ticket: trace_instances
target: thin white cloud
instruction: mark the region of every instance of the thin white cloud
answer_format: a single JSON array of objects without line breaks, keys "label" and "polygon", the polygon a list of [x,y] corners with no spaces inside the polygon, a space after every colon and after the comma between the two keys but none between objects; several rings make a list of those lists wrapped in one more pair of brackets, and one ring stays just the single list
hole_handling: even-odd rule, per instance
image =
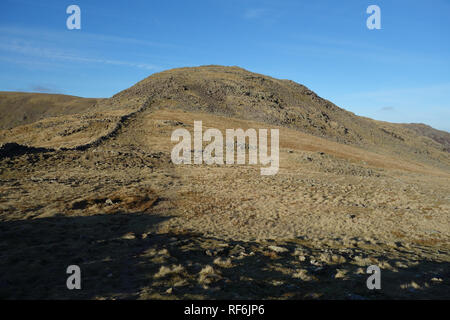
[{"label": "thin white cloud", "polygon": [[[450,109],[447,102],[450,101],[450,83],[440,83],[438,84],[424,86],[382,89],[370,91],[346,93],[332,99],[339,105],[357,114],[367,116],[376,119],[385,121],[402,123],[411,122],[420,122],[428,124],[435,128],[448,131],[448,120],[450,117]],[[395,106],[391,110],[389,106]]]},{"label": "thin white cloud", "polygon": [[133,62],[120,60],[99,58],[73,54],[60,49],[43,47],[36,46],[33,43],[21,40],[13,40],[8,42],[2,41],[0,43],[0,50],[16,53],[24,55],[38,57],[48,59],[52,59],[76,62],[95,63],[114,65],[121,66],[133,67],[148,70],[155,70],[160,69],[159,67],[151,64],[137,62]]},{"label": "thin white cloud", "polygon": [[[56,60],[63,61],[112,65],[136,68],[153,71],[163,69],[156,65],[145,62],[119,59],[115,57],[107,57],[99,56],[99,49],[108,46],[113,48],[118,45],[130,47],[135,46],[139,48],[147,46],[150,47],[175,47],[168,44],[150,41],[143,39],[137,39],[130,37],[126,37],[89,33],[82,30],[82,32],[73,32],[63,29],[63,31],[58,31],[46,29],[37,29],[9,26],[0,26],[0,49],[5,53],[9,53],[7,58],[4,54],[2,60],[6,59],[19,61],[21,58],[18,54],[28,57],[33,57],[41,61],[35,61],[45,63],[50,59],[52,63],[56,63]],[[74,48],[79,48],[77,52]]]},{"label": "thin white cloud", "polygon": [[267,47],[275,48],[282,48],[284,53],[295,56],[302,55],[318,57],[332,57],[337,60],[340,57],[352,57],[365,60],[383,63],[410,64],[431,64],[435,65],[448,63],[448,61],[442,58],[439,54],[433,53],[420,53],[397,49],[392,47],[383,47],[364,40],[352,40],[341,38],[335,38],[324,36],[317,34],[297,33],[290,35],[291,41],[287,43],[269,43],[263,44]]},{"label": "thin white cloud", "polygon": [[[57,40],[66,41],[69,36],[76,37],[81,40],[108,43],[116,43],[137,45],[141,46],[162,47],[178,47],[172,44],[163,43],[130,37],[117,36],[87,32],[83,30],[79,32],[75,32],[62,29],[64,31],[56,31],[48,29],[35,29],[10,26],[0,26],[0,34],[5,35],[38,39],[40,38],[48,40]],[[72,32],[69,35],[68,32]]]},{"label": "thin white cloud", "polygon": [[253,8],[251,9],[247,9],[244,14],[244,18],[249,19],[255,19],[260,18],[266,15],[267,13],[267,9],[257,8]]},{"label": "thin white cloud", "polygon": [[449,95],[450,89],[450,83],[441,83],[427,86],[404,88],[385,89],[344,94],[341,96],[347,98],[358,98],[375,99],[379,99],[385,101],[395,101],[398,99],[404,100],[407,97],[412,97],[410,96],[419,97],[435,97],[445,95],[445,96]]},{"label": "thin white cloud", "polygon": [[44,85],[40,84],[29,85],[29,89],[34,92],[45,93],[64,93],[61,90],[53,86]]}]

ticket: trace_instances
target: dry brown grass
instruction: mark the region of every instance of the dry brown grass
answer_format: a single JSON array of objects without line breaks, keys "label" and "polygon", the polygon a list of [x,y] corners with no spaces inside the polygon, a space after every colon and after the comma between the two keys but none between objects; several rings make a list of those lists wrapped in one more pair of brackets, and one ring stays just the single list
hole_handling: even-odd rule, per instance
[{"label": "dry brown grass", "polygon": [[[13,142],[57,149],[2,157],[0,163],[0,238],[2,253],[0,297],[70,297],[68,292],[60,289],[58,274],[69,264],[80,263],[86,272],[90,286],[75,297],[82,298],[274,298],[348,297],[355,292],[366,297],[363,267],[373,263],[382,266],[386,292],[374,297],[416,297],[413,292],[403,290],[399,285],[412,277],[426,283],[430,274],[438,278],[446,278],[450,256],[450,185],[449,154],[441,150],[441,145],[422,140],[413,130],[357,117],[334,106],[300,85],[247,72],[243,69],[215,67],[173,70],[157,74],[106,100],[99,101],[92,112],[59,116],[0,131],[0,142]],[[172,130],[182,127],[192,132],[194,120],[202,120],[204,130],[213,127],[225,132],[226,128],[278,128],[280,132],[280,171],[274,176],[260,176],[259,165],[174,165],[170,159]],[[448,298],[448,287],[443,284],[426,297]]]}]

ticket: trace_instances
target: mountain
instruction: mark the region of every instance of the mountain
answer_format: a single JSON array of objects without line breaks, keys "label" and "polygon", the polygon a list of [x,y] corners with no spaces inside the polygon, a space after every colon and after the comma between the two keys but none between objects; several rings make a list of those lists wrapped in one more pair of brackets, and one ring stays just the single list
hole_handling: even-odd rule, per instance
[{"label": "mountain", "polygon": [[450,133],[445,131],[437,130],[427,125],[419,123],[411,123],[409,124],[401,124],[402,127],[409,129],[416,132],[420,136],[429,138],[442,145],[444,151],[450,152]]},{"label": "mountain", "polygon": [[[238,67],[204,66],[170,70],[155,74],[107,99],[66,98],[81,109],[61,107],[57,102],[48,110],[43,108],[27,123],[23,123],[24,110],[34,110],[28,102],[49,97],[36,94],[17,109],[5,104],[12,128],[0,130],[0,231],[1,257],[0,270],[0,298],[155,299],[318,299],[387,299],[448,298],[450,269],[450,154],[448,150],[448,133],[417,124],[396,124],[364,118],[342,109],[299,84],[250,72]],[[174,146],[171,136],[176,129],[194,130],[194,121],[202,121],[203,129],[214,128],[225,134],[226,129],[279,129],[279,170],[275,175],[261,176],[259,164],[174,164],[170,156]],[[82,271],[82,290],[66,290],[64,277],[67,266],[78,264]],[[367,268],[373,264],[381,268],[382,290],[367,290]]]},{"label": "mountain", "polygon": [[[174,69],[155,74],[108,99],[99,100],[60,96],[36,95],[25,94],[23,104],[27,106],[24,110],[18,109],[8,117],[13,118],[29,117],[28,123],[40,116],[65,115],[57,119],[46,119],[25,127],[21,127],[0,135],[0,142],[10,140],[31,146],[58,148],[62,147],[71,148],[92,143],[115,130],[122,118],[147,110],[157,110],[163,108],[184,110],[190,112],[200,112],[266,123],[290,128],[345,144],[357,146],[371,151],[392,154],[422,162],[438,165],[444,163],[448,166],[448,136],[444,133],[431,135],[407,125],[399,125],[361,117],[338,107],[331,102],[322,98],[306,87],[289,80],[281,80],[250,72],[238,67],[205,66],[201,67]],[[0,96],[2,109],[11,101]],[[31,107],[37,113],[17,114],[26,111]],[[48,98],[55,102],[48,102],[50,108],[43,113]],[[22,103],[15,94],[16,104]],[[52,107],[57,102],[61,104],[59,108]],[[7,121],[12,125],[18,121]],[[26,129],[26,136],[21,132]]]}]

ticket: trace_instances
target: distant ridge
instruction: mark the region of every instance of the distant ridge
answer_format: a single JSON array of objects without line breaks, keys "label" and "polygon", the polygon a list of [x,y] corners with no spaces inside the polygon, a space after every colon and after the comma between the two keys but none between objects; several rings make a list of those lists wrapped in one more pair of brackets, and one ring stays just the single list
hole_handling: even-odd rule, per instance
[{"label": "distant ridge", "polygon": [[59,94],[38,93],[18,92],[0,92],[0,129],[7,129],[22,125],[31,123],[48,117],[79,113],[87,111],[101,99],[93,98],[83,98],[74,96]]}]

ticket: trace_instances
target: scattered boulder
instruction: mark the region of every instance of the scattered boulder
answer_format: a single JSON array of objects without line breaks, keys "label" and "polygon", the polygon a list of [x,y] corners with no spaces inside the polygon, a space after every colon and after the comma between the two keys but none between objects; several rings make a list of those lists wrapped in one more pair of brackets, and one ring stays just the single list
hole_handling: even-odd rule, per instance
[{"label": "scattered boulder", "polygon": [[277,253],[284,253],[289,251],[288,249],[283,247],[271,245],[271,246],[267,247],[271,250],[276,252]]}]

